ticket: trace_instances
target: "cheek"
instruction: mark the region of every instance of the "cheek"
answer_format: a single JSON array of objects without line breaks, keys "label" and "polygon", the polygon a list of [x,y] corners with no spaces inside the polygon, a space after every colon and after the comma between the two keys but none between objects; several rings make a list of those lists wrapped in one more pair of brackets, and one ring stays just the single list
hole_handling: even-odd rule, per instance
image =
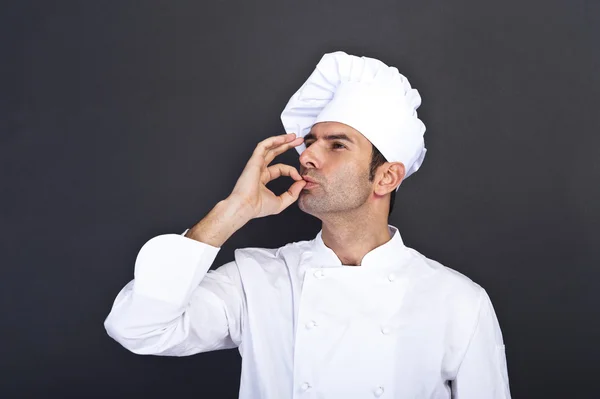
[{"label": "cheek", "polygon": [[343,183],[349,186],[361,186],[368,181],[369,173],[369,168],[363,165],[356,162],[343,162],[338,165],[335,171],[331,176],[335,176],[335,180],[338,182]]}]

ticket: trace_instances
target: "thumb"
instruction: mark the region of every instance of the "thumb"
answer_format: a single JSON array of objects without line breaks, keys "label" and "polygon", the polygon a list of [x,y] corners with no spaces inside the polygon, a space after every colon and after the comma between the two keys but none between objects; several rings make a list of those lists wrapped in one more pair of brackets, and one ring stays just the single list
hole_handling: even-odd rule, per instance
[{"label": "thumb", "polygon": [[281,203],[281,207],[279,213],[288,207],[297,200],[301,191],[307,183],[305,180],[299,180],[292,184],[288,190],[279,196]]}]

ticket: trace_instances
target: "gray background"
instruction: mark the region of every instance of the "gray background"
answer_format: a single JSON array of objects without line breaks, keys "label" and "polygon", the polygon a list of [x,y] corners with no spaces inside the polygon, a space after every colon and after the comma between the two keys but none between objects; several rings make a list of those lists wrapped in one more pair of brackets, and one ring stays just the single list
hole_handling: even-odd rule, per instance
[{"label": "gray background", "polygon": [[[482,2],[474,0],[444,1],[276,1],[267,2],[217,1],[4,2],[0,10],[0,58],[1,306],[0,397],[204,397],[235,398],[239,387],[240,359],[236,349],[182,358],[141,357],[127,352],[105,334],[103,322],[118,291],[132,278],[135,258],[142,245],[155,235],[182,232],[202,218],[215,203],[228,195],[258,140],[284,132],[278,117],[290,96],[303,83],[324,53],[338,50],[374,57],[399,68],[424,99],[419,114],[425,124],[428,153],[422,168],[402,185],[390,223],[398,226],[407,245],[463,273],[487,289],[496,308],[504,334],[513,398],[597,398],[599,344],[598,298],[599,144],[600,2],[591,0]],[[311,238],[319,231],[319,221],[302,213],[295,205],[278,216],[251,221],[224,245],[214,266],[233,259],[233,248],[252,246],[278,247],[288,242]],[[288,151],[279,161],[297,165],[297,153]],[[292,181],[284,178],[271,186],[282,192]]]}]

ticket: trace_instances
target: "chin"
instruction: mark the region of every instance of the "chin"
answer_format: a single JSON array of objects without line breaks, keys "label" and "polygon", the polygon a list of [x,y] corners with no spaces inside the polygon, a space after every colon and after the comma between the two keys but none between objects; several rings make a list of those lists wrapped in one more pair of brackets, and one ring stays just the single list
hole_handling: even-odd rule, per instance
[{"label": "chin", "polygon": [[298,200],[298,206],[300,210],[306,213],[315,217],[324,213],[326,213],[326,210],[322,209],[323,207],[322,201],[317,200],[314,198],[310,198],[310,192],[305,194],[301,194]]},{"label": "chin", "polygon": [[298,200],[298,205],[299,209],[305,213],[312,215],[313,215],[313,206],[311,206],[310,201],[306,198],[306,194],[302,193],[301,193]]},{"label": "chin", "polygon": [[302,211],[306,213],[310,213],[309,210],[308,210],[303,197],[303,194],[300,194],[299,198],[297,202],[298,208]]}]

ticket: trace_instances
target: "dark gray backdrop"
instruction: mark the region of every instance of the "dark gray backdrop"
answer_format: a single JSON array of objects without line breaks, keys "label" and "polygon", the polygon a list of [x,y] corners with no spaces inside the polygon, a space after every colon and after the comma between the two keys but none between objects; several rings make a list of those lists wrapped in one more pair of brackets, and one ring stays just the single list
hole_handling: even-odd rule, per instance
[{"label": "dark gray backdrop", "polygon": [[[0,88],[1,272],[0,397],[180,398],[185,397],[236,398],[239,386],[240,360],[237,350],[222,351],[183,358],[144,357],[128,353],[106,335],[102,324],[118,291],[132,278],[136,253],[145,242],[157,234],[180,233],[203,217],[216,202],[228,195],[257,141],[283,132],[278,116],[291,95],[304,82],[324,52],[339,50],[378,58],[397,67],[422,94],[421,117],[427,127],[426,144],[429,151],[422,168],[402,185],[390,223],[399,227],[407,245],[463,273],[485,287],[493,300],[504,334],[513,398],[597,398],[599,343],[598,300],[599,138],[600,5],[598,1],[429,1],[276,1],[269,2],[221,1],[7,2],[0,9],[1,84]],[[315,236],[320,222],[300,212],[295,205],[278,216],[253,221],[225,243],[215,265],[231,260],[234,247],[274,246]],[[289,151],[280,160],[297,166],[297,154]],[[291,181],[275,182],[273,189],[282,191]]]}]

